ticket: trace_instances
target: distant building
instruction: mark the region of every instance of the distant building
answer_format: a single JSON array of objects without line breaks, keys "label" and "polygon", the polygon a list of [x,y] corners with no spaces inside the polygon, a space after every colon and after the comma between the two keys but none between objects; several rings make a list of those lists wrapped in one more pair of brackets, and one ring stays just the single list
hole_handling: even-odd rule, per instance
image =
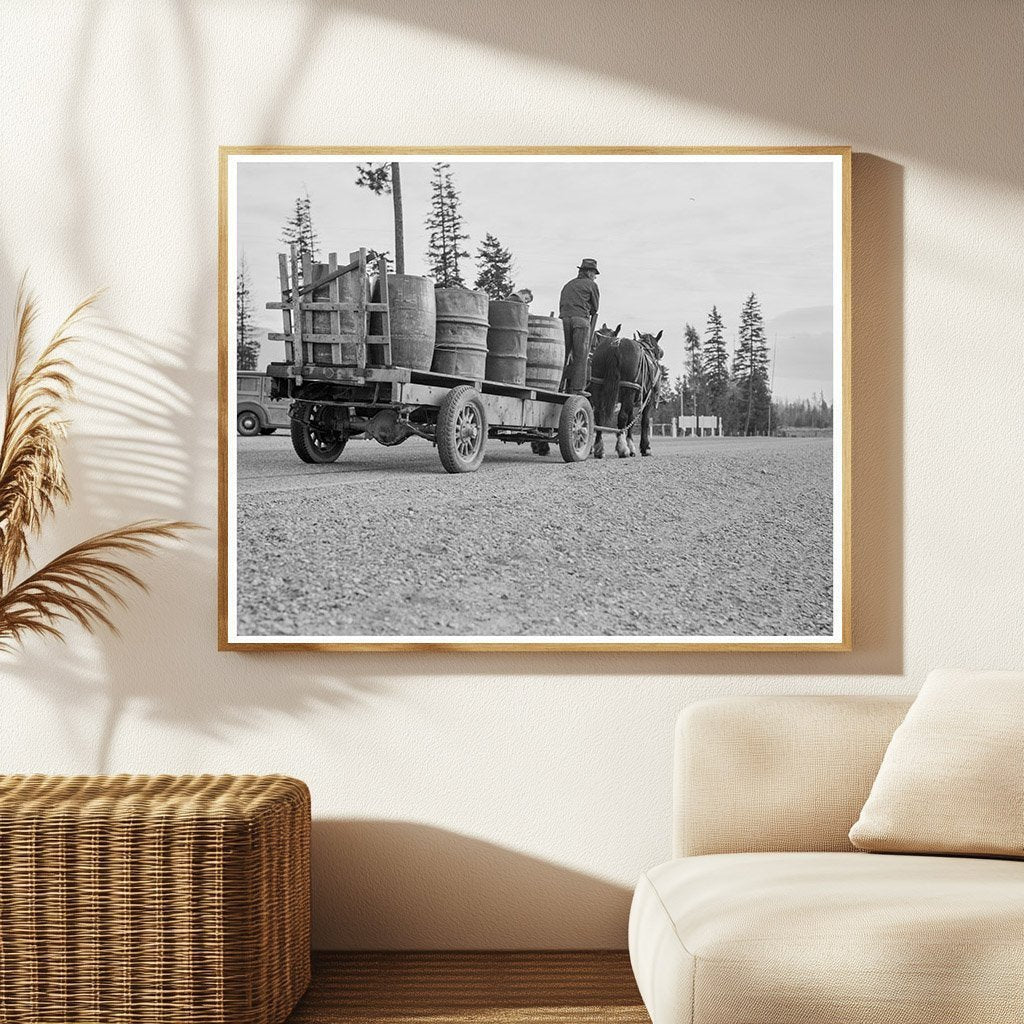
[{"label": "distant building", "polygon": [[[697,436],[696,417],[692,416],[672,417],[669,423],[652,423],[652,432],[658,436],[680,437],[685,436]],[[716,417],[701,415],[700,437],[711,437],[722,436],[716,424]]]},{"label": "distant building", "polygon": [[720,436],[716,418],[712,416],[700,416],[699,436],[697,429],[697,417],[690,415],[673,418],[673,436],[696,436],[709,437]]}]

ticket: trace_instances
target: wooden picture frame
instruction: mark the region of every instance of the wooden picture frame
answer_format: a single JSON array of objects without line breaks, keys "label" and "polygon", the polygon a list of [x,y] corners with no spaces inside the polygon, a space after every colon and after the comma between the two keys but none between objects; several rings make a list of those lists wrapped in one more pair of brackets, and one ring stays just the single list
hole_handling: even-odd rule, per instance
[{"label": "wooden picture frame", "polygon": [[[219,153],[219,430],[218,647],[225,651],[617,651],[846,652],[852,649],[851,592],[851,151],[849,147],[397,147],[224,147]],[[275,634],[238,628],[238,481],[236,421],[239,398],[235,391],[237,312],[238,167],[242,164],[295,161],[386,164],[396,158],[417,163],[474,161],[558,163],[607,161],[623,164],[665,162],[680,166],[701,163],[801,166],[806,162],[828,164],[832,174],[831,257],[833,324],[831,358],[832,411],[831,630],[817,634],[640,634],[606,635],[555,634],[505,635],[390,633],[383,626],[379,634]],[[293,300],[298,346],[286,341],[298,370],[290,369],[286,388],[309,386],[302,374],[301,320],[310,315],[289,282],[292,271],[281,262],[279,309]],[[366,324],[375,311],[369,292],[354,306],[339,302],[337,283],[341,260],[332,257],[333,286],[321,304],[336,333],[339,314],[354,308]],[[386,350],[362,347],[356,362],[361,379],[374,379],[374,363],[392,364],[388,328],[370,345],[388,344]],[[361,274],[368,258],[365,251],[332,238],[326,247],[345,253]],[[377,377],[378,388],[412,384],[408,374],[386,373]],[[305,279],[298,265],[294,280],[320,281],[307,265]],[[383,305],[387,309],[386,275]],[[285,330],[277,338],[292,337]]]}]

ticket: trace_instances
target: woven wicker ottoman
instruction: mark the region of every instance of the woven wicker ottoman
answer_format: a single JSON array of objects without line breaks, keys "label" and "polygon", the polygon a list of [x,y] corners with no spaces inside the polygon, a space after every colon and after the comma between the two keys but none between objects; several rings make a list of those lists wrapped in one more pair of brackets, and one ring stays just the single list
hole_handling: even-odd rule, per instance
[{"label": "woven wicker ottoman", "polygon": [[282,776],[84,777],[0,776],[0,1023],[19,1024],[280,1024],[289,1014],[310,980],[310,799],[305,784]]}]

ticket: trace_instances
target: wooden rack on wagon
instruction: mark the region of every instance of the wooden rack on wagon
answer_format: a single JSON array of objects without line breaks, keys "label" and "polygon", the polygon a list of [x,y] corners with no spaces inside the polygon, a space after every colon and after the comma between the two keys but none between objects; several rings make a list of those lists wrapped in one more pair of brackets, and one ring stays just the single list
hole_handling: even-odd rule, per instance
[{"label": "wooden rack on wagon", "polygon": [[[269,363],[273,398],[289,399],[290,432],[295,453],[306,463],[326,463],[338,460],[349,438],[362,434],[386,446],[395,446],[416,435],[435,443],[444,469],[451,473],[472,472],[482,463],[487,438],[509,443],[530,443],[540,455],[556,443],[565,462],[580,462],[589,457],[595,434],[593,410],[587,397],[525,384],[485,379],[483,360],[438,359],[434,352],[437,314],[434,283],[430,278],[389,274],[384,258],[376,259],[376,279],[371,289],[366,248],[351,253],[347,264],[340,266],[333,252],[325,265],[299,255],[293,243],[290,254],[279,254],[281,300],[266,305],[282,312],[283,332],[268,334],[270,340],[284,343],[286,361]],[[479,350],[480,317],[445,316],[446,331],[477,331],[473,348]]]}]

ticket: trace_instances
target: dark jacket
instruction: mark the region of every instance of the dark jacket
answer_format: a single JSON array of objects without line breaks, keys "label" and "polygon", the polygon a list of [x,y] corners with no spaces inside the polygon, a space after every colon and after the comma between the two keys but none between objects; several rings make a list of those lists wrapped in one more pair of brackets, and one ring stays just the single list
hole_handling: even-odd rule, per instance
[{"label": "dark jacket", "polygon": [[582,274],[566,283],[560,293],[559,316],[564,319],[575,317],[583,317],[589,319],[598,312],[600,295],[596,281],[592,280]]}]

